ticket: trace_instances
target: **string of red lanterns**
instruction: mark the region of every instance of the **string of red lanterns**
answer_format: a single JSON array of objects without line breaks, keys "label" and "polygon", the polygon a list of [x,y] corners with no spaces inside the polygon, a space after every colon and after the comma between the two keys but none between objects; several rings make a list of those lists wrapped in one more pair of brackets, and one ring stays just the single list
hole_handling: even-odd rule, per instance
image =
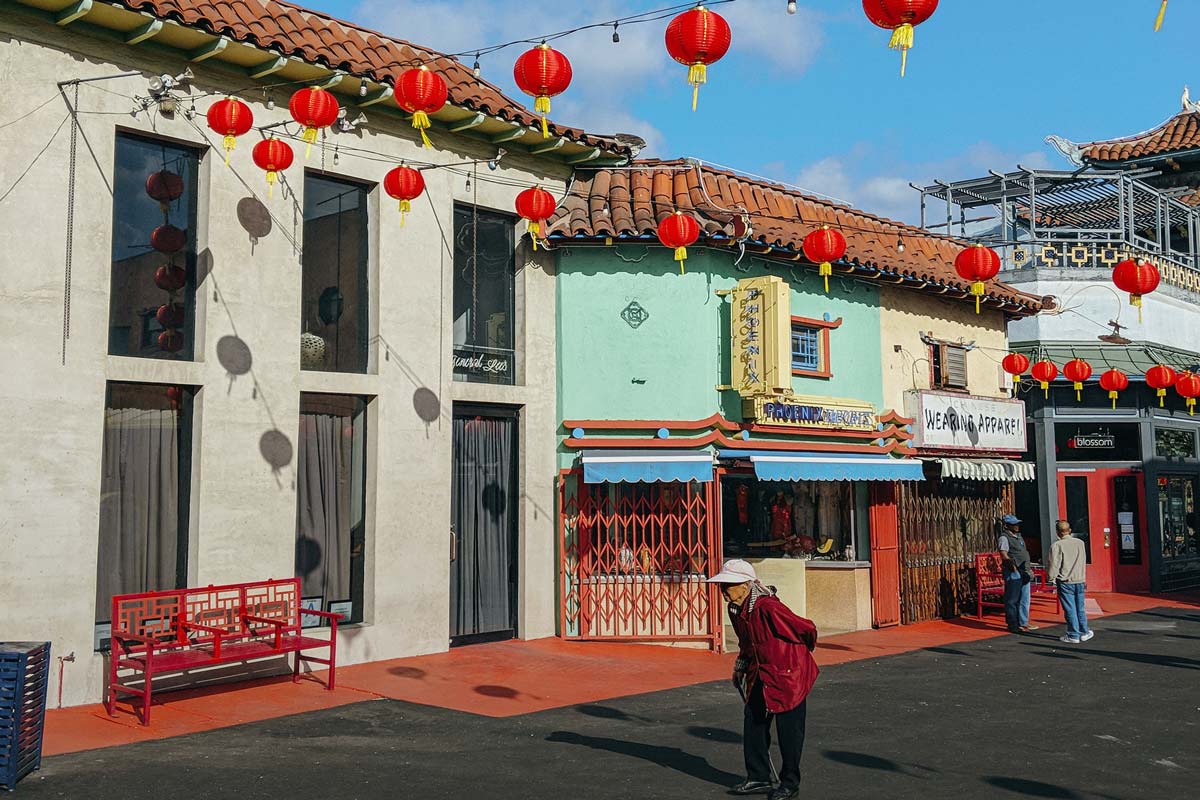
[{"label": "string of red lanterns", "polygon": [[1055,364],[1048,360],[1041,360],[1034,364],[1031,369],[1031,376],[1040,383],[1040,387],[1044,390],[1044,394],[1048,399],[1048,391],[1050,382],[1054,381],[1058,374],[1058,370]]},{"label": "string of red lanterns", "polygon": [[1112,402],[1112,408],[1115,410],[1119,392],[1123,391],[1129,387],[1129,380],[1126,374],[1120,370],[1115,368],[1109,370],[1102,374],[1099,381],[1101,388],[1107,391],[1108,395]]},{"label": "string of red lanterns", "polygon": [[1085,359],[1075,358],[1065,364],[1063,368],[1063,374],[1066,379],[1072,381],[1077,397],[1077,401],[1081,401],[1081,394],[1084,382],[1088,380],[1091,376],[1093,371],[1091,366]]},{"label": "string of red lanterns", "polygon": [[1168,366],[1159,364],[1148,369],[1145,374],[1145,383],[1156,390],[1160,408],[1164,406],[1166,390],[1176,384],[1177,374],[1175,370]]}]

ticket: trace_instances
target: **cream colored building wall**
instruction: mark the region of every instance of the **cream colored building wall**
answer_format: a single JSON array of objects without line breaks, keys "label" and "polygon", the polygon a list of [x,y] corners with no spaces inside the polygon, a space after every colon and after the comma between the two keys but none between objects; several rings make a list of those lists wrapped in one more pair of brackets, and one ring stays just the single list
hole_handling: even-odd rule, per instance
[{"label": "cream colored building wall", "polygon": [[928,346],[922,340],[922,332],[931,338],[954,343],[975,343],[976,347],[967,354],[968,389],[971,394],[986,397],[1008,396],[999,365],[1007,346],[1006,321],[1001,312],[985,310],[976,316],[973,303],[943,300],[925,293],[880,285],[881,340],[883,368],[883,395],[885,408],[905,413],[904,392],[916,389],[930,389],[931,371]]},{"label": "cream colored building wall", "polygon": [[[294,575],[297,476],[294,455],[301,391],[372,395],[369,424],[365,624],[341,631],[337,655],[343,664],[440,651],[448,647],[452,403],[460,400],[521,406],[519,635],[538,638],[555,632],[555,291],[550,259],[518,247],[518,386],[490,386],[452,382],[452,207],[457,200],[509,212],[520,188],[477,180],[469,191],[463,176],[443,170],[425,172],[428,188],[401,229],[394,202],[374,189],[370,205],[372,339],[369,375],[301,373],[299,358],[303,170],[322,164],[317,151],[288,170],[289,189],[268,200],[264,175],[251,162],[252,134],[241,141],[227,170],[218,151],[208,151],[200,165],[196,362],[180,363],[107,356],[114,137],[119,127],[193,144],[218,141],[197,117],[202,133],[184,117],[130,116],[130,95],[145,95],[148,75],[181,73],[187,62],[159,57],[154,49],[118,45],[8,11],[0,15],[0,78],[7,96],[1,123],[28,112],[26,120],[0,129],[0,192],[21,181],[0,203],[0,413],[0,629],[0,640],[52,640],[55,655],[74,652],[78,661],[64,667],[64,705],[98,701],[103,691],[103,658],[92,651],[105,384],[111,380],[197,385],[191,503],[189,586]],[[330,140],[420,162],[445,163],[493,156],[496,149],[483,143],[436,133],[437,150],[421,150],[405,121],[366,109],[370,123],[361,136],[339,135]],[[144,75],[81,85],[69,335],[63,364],[64,268],[70,124],[57,131],[67,112],[55,82],[132,71]],[[511,155],[492,176],[561,193],[569,172],[564,166]],[[342,151],[335,167],[327,150],[325,164],[331,174],[375,183],[389,166]],[[253,354],[252,372],[234,377],[219,363],[217,342],[239,336]],[[251,196],[266,205],[273,219],[270,232],[256,239],[239,223],[238,204]],[[248,81],[195,62],[195,90],[204,92],[243,87]],[[276,471],[259,450],[262,435],[280,430],[292,445],[292,460]],[[440,400],[441,417],[427,424],[414,409],[414,391],[429,388]],[[275,110],[252,104],[257,124],[287,119],[285,89]],[[198,102],[201,116],[212,98]]]}]

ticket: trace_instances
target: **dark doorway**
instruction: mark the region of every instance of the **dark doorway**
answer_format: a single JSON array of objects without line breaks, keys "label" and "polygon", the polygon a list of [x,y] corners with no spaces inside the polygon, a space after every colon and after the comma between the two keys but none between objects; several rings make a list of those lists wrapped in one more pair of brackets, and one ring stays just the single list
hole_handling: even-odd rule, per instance
[{"label": "dark doorway", "polygon": [[455,404],[453,424],[452,529],[450,585],[450,629],[451,645],[510,639],[517,635],[517,571],[519,428],[518,409]]}]

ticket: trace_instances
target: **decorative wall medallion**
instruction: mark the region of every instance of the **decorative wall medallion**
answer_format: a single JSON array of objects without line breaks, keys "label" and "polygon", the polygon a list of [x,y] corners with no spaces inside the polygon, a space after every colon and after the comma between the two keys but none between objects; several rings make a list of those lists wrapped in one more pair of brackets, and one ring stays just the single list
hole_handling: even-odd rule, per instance
[{"label": "decorative wall medallion", "polygon": [[625,307],[620,314],[621,318],[632,328],[636,329],[646,321],[650,315],[635,299]]}]

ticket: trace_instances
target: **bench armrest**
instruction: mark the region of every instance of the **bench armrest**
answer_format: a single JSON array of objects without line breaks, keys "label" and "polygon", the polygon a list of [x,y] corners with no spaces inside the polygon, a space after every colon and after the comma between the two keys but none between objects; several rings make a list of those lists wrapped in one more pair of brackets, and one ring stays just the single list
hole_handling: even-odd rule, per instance
[{"label": "bench armrest", "polygon": [[213,635],[213,654],[214,658],[220,658],[221,645],[223,638],[230,635],[228,631],[224,629],[197,623],[186,622],[181,620],[179,623],[181,630],[185,631],[190,630],[194,630],[209,633]]},{"label": "bench armrest", "polygon": [[243,614],[242,617],[243,621],[248,622],[252,622],[264,624],[269,624],[280,628],[287,627],[287,623],[277,619],[266,618],[248,614]]},{"label": "bench armrest", "polygon": [[318,610],[302,609],[300,613],[303,615],[310,615],[317,616],[339,621],[343,620],[345,618],[344,614],[322,611]]}]

